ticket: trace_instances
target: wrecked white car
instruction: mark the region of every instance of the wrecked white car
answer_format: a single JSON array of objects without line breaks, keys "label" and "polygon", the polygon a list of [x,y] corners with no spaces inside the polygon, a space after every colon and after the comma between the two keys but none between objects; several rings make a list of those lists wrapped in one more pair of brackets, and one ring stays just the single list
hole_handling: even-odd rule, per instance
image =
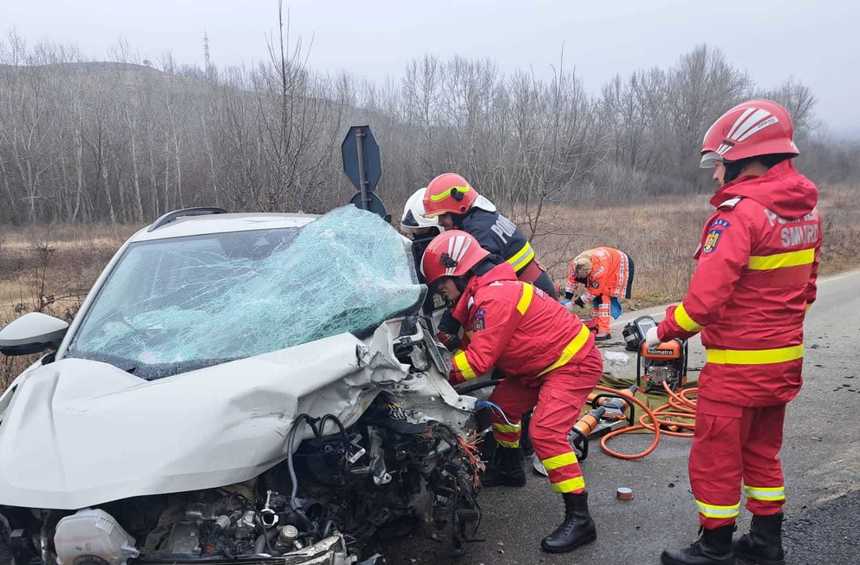
[{"label": "wrecked white car", "polygon": [[377,562],[375,543],[381,536],[403,534],[417,525],[445,531],[458,552],[480,522],[477,494],[479,460],[472,433],[474,398],[457,395],[445,379],[446,362],[420,312],[427,288],[417,283],[408,242],[375,215],[346,206],[319,217],[283,214],[227,214],[215,209],[195,209],[168,214],[132,237],[112,259],[70,325],[42,314],[27,314],[0,331],[0,350],[8,356],[56,349],[22,373],[0,397],[0,564],[118,565],[123,563],[266,562],[288,564]]}]

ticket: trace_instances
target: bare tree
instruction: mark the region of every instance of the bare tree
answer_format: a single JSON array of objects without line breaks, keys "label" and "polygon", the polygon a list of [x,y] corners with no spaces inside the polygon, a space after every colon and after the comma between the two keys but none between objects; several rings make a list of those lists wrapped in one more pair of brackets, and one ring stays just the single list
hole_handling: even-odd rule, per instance
[{"label": "bare tree", "polygon": [[268,61],[251,68],[216,68],[204,35],[204,67],[182,66],[168,52],[155,64],[144,60],[123,40],[111,50],[109,61],[85,61],[74,47],[42,43],[30,47],[12,31],[0,43],[0,222],[143,222],[179,205],[216,204],[235,209],[323,211],[344,202],[352,190],[341,173],[339,143],[349,123],[370,122],[382,146],[385,172],[378,190],[392,209],[403,203],[410,193],[444,170],[460,171],[535,238],[576,232],[547,211],[550,206],[588,201],[615,202],[665,192],[687,193],[699,190],[704,183],[694,164],[702,134],[715,117],[746,96],[768,96],[786,105],[794,117],[804,168],[831,181],[860,177],[858,147],[830,139],[816,127],[814,93],[792,77],[773,90],[762,90],[715,49],[703,45],[680,57],[674,66],[641,70],[609,80],[597,96],[590,96],[563,55],[548,77],[522,71],[503,73],[493,61],[425,56],[408,63],[401,78],[375,84],[346,74],[330,77],[316,73],[308,66],[309,44],[291,36],[288,15],[280,3],[276,30],[268,42]]}]

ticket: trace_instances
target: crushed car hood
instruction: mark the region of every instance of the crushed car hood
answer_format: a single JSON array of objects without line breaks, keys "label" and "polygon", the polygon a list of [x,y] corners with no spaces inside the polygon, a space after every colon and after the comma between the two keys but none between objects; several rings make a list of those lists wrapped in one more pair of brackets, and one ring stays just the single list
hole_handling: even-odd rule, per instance
[{"label": "crushed car hood", "polygon": [[332,412],[348,425],[356,420],[379,390],[373,383],[405,379],[407,372],[386,347],[392,340],[384,323],[372,340],[363,342],[347,332],[299,346],[152,381],[145,381],[106,363],[68,358],[24,372],[0,400],[0,473],[0,505],[60,509],[78,509],[122,498],[219,487],[252,479],[286,458],[285,438],[296,415],[303,412],[316,416]]}]

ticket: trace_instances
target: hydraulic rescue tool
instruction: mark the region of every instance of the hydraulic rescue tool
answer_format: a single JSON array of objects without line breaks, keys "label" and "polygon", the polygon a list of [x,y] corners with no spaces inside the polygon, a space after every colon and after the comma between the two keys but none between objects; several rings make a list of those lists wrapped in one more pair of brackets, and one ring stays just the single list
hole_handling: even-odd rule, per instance
[{"label": "hydraulic rescue tool", "polygon": [[677,339],[661,343],[655,346],[649,347],[644,338],[648,330],[657,326],[657,322],[650,316],[642,316],[625,326],[623,333],[628,349],[637,350],[636,383],[645,393],[664,392],[663,382],[667,384],[669,389],[676,392],[687,384],[688,358],[688,345],[686,341]]},{"label": "hydraulic rescue tool", "polygon": [[645,393],[663,392],[663,383],[667,384],[671,391],[676,392],[687,383],[687,345],[685,341],[675,339],[652,347],[643,342],[637,356],[637,385],[641,386]]},{"label": "hydraulic rescue tool", "polygon": [[603,417],[606,411],[606,407],[600,407],[590,411],[589,413],[581,417],[574,425],[568,437],[569,441],[576,451],[578,460],[583,460],[587,458],[589,445],[589,438],[593,435],[600,424]]},{"label": "hydraulic rescue tool", "polygon": [[582,416],[574,425],[569,436],[570,443],[575,449],[580,460],[587,459],[589,448],[589,440],[601,437],[612,431],[635,425],[635,393],[638,387],[634,385],[627,389],[615,391],[613,394],[601,393],[590,397],[590,403],[593,409],[588,413]]}]

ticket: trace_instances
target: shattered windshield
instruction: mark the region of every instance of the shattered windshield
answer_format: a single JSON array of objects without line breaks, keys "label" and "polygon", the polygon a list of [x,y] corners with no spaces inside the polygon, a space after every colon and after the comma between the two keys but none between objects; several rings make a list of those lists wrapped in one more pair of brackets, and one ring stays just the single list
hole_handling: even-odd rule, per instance
[{"label": "shattered windshield", "polygon": [[289,347],[345,332],[359,333],[372,329],[385,320],[418,305],[425,289],[417,283],[409,251],[400,235],[377,216],[350,206],[332,211],[304,227],[232,232],[132,243],[101,288],[65,356],[105,361],[144,378],[156,378]]}]

